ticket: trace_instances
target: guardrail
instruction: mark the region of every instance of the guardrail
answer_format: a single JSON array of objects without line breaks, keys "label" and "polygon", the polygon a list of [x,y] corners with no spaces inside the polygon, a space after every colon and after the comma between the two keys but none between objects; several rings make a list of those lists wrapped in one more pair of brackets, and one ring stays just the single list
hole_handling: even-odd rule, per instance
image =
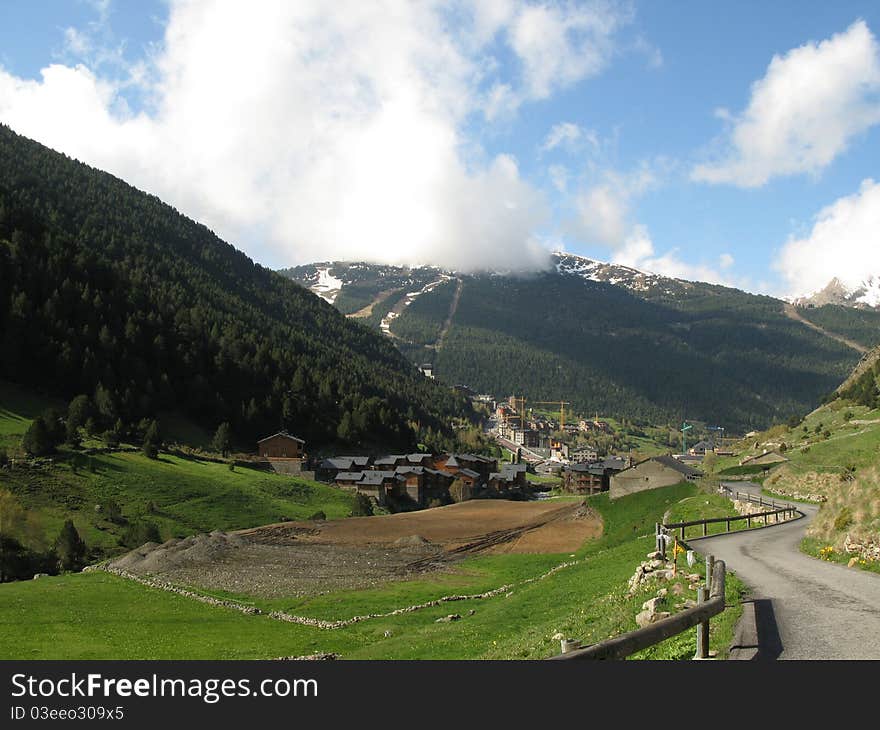
[{"label": "guardrail", "polygon": [[[771,509],[756,513],[717,518],[709,518],[684,522],[670,523],[661,526],[667,533],[679,530],[679,540],[685,540],[685,528],[702,525],[702,536],[708,536],[708,525],[725,523],[725,532],[731,532],[731,522],[746,521],[748,529],[752,527],[752,520],[763,520],[764,525],[769,524],[768,518],[775,515],[783,515],[783,519],[793,518],[796,513],[801,514],[795,506],[789,503],[781,504],[771,499],[766,499],[761,495],[756,495],[746,492],[735,491],[722,485],[720,490],[728,493],[731,499],[748,502],[770,507]],[[662,553],[665,549],[658,542],[658,548]]]},{"label": "guardrail", "polygon": [[637,630],[582,648],[575,642],[563,642],[563,653],[549,659],[554,660],[598,660],[621,659],[697,626],[697,650],[695,658],[706,659],[709,655],[709,620],[723,612],[725,608],[726,568],[724,561],[715,561],[711,555],[706,557],[708,592],[706,587],[698,589],[698,604],[660,621]]}]

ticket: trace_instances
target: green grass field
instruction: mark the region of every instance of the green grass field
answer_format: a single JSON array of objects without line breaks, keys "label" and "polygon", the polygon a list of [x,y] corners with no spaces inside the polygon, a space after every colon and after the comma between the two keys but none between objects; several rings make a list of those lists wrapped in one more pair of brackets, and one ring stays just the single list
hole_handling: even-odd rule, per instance
[{"label": "green grass field", "polygon": [[[258,605],[304,615],[339,619],[370,612],[384,612],[453,593],[478,592],[512,583],[510,591],[493,598],[452,603],[392,617],[373,619],[341,629],[322,630],[213,607],[101,573],[85,573],[0,586],[0,658],[114,658],[118,659],[261,658],[332,651],[345,658],[422,659],[488,659],[543,658],[558,652],[557,632],[593,641],[635,628],[634,618],[648,591],[627,598],[624,593],[627,580],[652,545],[653,524],[679,500],[695,496],[696,486],[686,484],[634,495],[612,502],[603,494],[589,500],[602,515],[606,531],[600,539],[588,542],[573,555],[494,555],[465,560],[452,571],[363,591],[338,592],[306,599],[252,600]],[[694,654],[693,631],[648,651],[651,658],[683,658]],[[713,624],[712,647],[723,654],[729,644],[738,607]],[[542,580],[523,584],[565,561],[576,562]],[[461,614],[461,621],[436,624],[436,619],[451,613]],[[732,604],[740,587],[732,579],[730,586]]]},{"label": "green grass field", "polygon": [[[734,508],[731,500],[722,494],[701,492],[691,497],[685,498],[672,507],[668,512],[667,523],[687,522],[703,519],[721,517],[735,517],[739,515]],[[703,536],[702,526],[698,525],[685,528],[685,539]],[[722,533],[726,531],[726,523],[709,524],[707,530],[709,535]],[[731,532],[747,527],[746,521],[731,522]],[[680,534],[676,529],[676,535]]]},{"label": "green grass field", "polygon": [[58,463],[49,469],[0,471],[0,489],[8,489],[40,521],[47,540],[54,539],[65,519],[71,518],[88,546],[109,553],[119,551],[118,540],[126,526],[111,523],[95,507],[113,499],[121,506],[123,514],[129,521],[146,520],[157,524],[163,538],[182,537],[205,531],[239,529],[289,519],[306,519],[320,509],[331,519],[349,516],[353,503],[351,493],[323,484],[240,467],[232,471],[224,464],[162,454],[158,460],[150,460],[138,452],[91,456],[94,473],[87,467],[88,459],[82,456],[76,472],[71,463]]}]

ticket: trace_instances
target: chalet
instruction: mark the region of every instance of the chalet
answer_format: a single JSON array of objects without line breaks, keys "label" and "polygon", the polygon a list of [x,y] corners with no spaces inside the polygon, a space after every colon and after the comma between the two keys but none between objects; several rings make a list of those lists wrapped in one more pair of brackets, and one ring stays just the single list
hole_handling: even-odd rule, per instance
[{"label": "chalet", "polygon": [[688,451],[689,454],[693,456],[703,456],[708,452],[714,452],[715,448],[713,442],[706,440],[701,440],[694,444]]},{"label": "chalet", "polygon": [[418,366],[419,371],[428,378],[433,379],[435,378],[433,371],[433,365],[430,363],[424,363]]},{"label": "chalet", "polygon": [[489,475],[487,486],[490,491],[499,494],[515,491],[519,491],[527,487],[526,470],[527,468],[525,464],[503,464],[499,472],[494,472]]},{"label": "chalet", "polygon": [[272,459],[283,459],[287,458],[298,459],[302,459],[304,454],[305,441],[284,431],[281,431],[277,433],[259,440],[258,443],[258,452],[261,457]]},{"label": "chalet", "polygon": [[575,463],[565,468],[563,474],[564,484],[566,491],[581,494],[595,494],[608,489],[608,476],[605,469],[599,463]]},{"label": "chalet", "polygon": [[392,471],[369,470],[362,473],[362,479],[356,483],[355,487],[358,492],[376,500],[378,504],[382,505],[386,504],[388,495],[399,496],[406,490],[405,479]]},{"label": "chalet", "polygon": [[481,485],[482,481],[481,475],[477,472],[470,469],[464,468],[455,473],[455,479],[459,480],[466,486],[473,490],[477,489]]},{"label": "chalet", "polygon": [[451,455],[441,455],[435,459],[433,468],[455,475],[462,469],[467,469],[479,473],[482,482],[487,481],[491,473],[497,471],[497,461],[496,459],[474,454],[453,454]]},{"label": "chalet", "polygon": [[366,469],[370,465],[371,457],[367,456],[341,456],[324,459],[320,462],[316,469],[316,474],[315,478],[320,481],[334,481],[340,472],[348,472]]},{"label": "chalet", "polygon": [[648,458],[611,476],[610,483],[610,498],[614,499],[629,494],[674,485],[686,480],[694,481],[702,477],[702,472],[669,455]]},{"label": "chalet", "polygon": [[396,454],[376,458],[373,464],[373,468],[383,470],[392,470],[402,466],[430,466],[432,463],[432,455],[424,453],[416,453],[412,454]]}]

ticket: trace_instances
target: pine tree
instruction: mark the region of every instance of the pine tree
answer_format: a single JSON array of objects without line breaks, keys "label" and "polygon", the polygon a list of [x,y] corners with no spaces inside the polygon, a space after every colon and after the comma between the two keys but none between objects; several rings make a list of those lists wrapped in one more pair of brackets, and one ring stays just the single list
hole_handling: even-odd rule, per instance
[{"label": "pine tree", "polygon": [[161,438],[156,420],[152,420],[145,434],[143,445],[143,452],[149,459],[157,459],[161,443]]},{"label": "pine tree", "polygon": [[87,550],[86,545],[79,535],[72,521],[68,519],[65,522],[55,543],[55,550],[58,556],[60,570],[74,571],[80,569],[84,564]]},{"label": "pine tree", "polygon": [[214,435],[212,442],[212,446],[214,450],[221,453],[225,459],[231,449],[231,428],[229,422],[223,422],[218,427]]}]

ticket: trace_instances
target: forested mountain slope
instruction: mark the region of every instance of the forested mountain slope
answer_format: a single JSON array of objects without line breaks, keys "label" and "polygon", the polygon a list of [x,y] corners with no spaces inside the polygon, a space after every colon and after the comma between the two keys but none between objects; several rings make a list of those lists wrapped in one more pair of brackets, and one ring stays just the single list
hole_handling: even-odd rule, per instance
[{"label": "forested mountain slope", "polygon": [[378,331],[348,320],[327,303],[295,283],[263,267],[154,196],[0,127],[0,377],[69,399],[81,392],[90,396],[106,425],[120,419],[129,423],[164,410],[179,411],[210,429],[230,420],[239,439],[252,440],[284,424],[310,442],[380,440],[403,447],[415,444],[420,429],[445,430],[450,417],[469,413],[468,403],[423,377]]},{"label": "forested mountain slope", "polygon": [[[570,399],[575,409],[662,423],[675,423],[686,416],[744,432],[808,412],[836,387],[858,360],[860,354],[785,314],[783,301],[722,286],[673,279],[566,254],[554,254],[552,268],[529,276],[451,274],[463,284],[454,308],[451,282],[415,297],[389,325],[399,347],[417,362],[433,362],[437,376],[449,383],[464,383],[478,391],[505,395],[515,393],[534,400]],[[393,308],[396,299],[416,290],[422,280],[442,274],[435,269],[400,269],[331,263],[298,268],[296,277],[308,286],[318,268],[340,279],[339,299],[344,297],[352,269],[357,271],[357,287],[368,293],[380,293],[393,278],[396,295],[382,301],[383,308]],[[876,336],[871,312],[856,315],[819,308],[804,314],[839,326],[867,341]],[[453,314],[450,328],[437,349],[438,335],[448,315]],[[413,279],[413,287],[398,287],[402,277]]]}]

